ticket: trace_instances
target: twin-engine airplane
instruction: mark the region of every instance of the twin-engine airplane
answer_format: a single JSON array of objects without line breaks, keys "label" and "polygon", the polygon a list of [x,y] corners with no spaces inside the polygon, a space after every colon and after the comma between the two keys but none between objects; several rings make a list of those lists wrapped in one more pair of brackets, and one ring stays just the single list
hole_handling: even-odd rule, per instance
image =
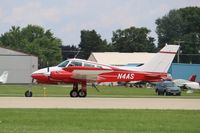
[{"label": "twin-engine airplane", "polygon": [[[150,61],[139,67],[132,67],[122,68],[108,65],[100,64],[93,62],[85,60],[77,59],[70,59],[63,62],[56,66],[41,69],[32,73],[32,78],[36,80],[37,83],[48,84],[69,83],[73,83],[73,88],[70,93],[70,97],[86,97],[87,93],[87,83],[91,83],[98,82],[96,83],[105,82],[124,82],[139,81],[143,81],[154,82],[159,81],[162,79],[169,78],[167,73],[170,66],[179,47],[180,46],[174,45],[166,45],[163,49],[154,56]],[[25,93],[25,96],[30,97],[32,96],[32,92],[30,90]],[[78,89],[79,82],[81,85],[81,89]]]}]

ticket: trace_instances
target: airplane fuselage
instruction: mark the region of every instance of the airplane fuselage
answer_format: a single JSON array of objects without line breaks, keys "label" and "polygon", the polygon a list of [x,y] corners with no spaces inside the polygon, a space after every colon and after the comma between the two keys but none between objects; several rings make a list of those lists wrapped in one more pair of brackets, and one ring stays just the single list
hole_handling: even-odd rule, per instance
[{"label": "airplane fuselage", "polygon": [[[48,84],[67,83],[72,83],[77,82],[77,83],[83,80],[85,80],[89,82],[123,82],[138,81],[157,82],[161,80],[162,79],[167,78],[167,73],[151,72],[144,72],[128,70],[125,70],[113,67],[101,68],[92,67],[76,66],[70,66],[60,69],[58,66],[56,71],[56,67],[41,69],[44,71],[38,70],[42,73],[36,72],[32,74],[32,78],[36,79],[38,84],[39,83]],[[77,73],[76,72],[81,73],[79,74],[83,73],[83,76],[78,76],[80,75],[73,76]],[[90,76],[84,75],[84,73],[88,73],[86,72],[90,73]],[[49,69],[49,72],[46,70]],[[46,72],[46,74],[43,73]]]},{"label": "airplane fuselage", "polygon": [[[87,87],[86,87],[88,82],[94,83],[95,82],[99,83],[102,82],[126,82],[141,81],[154,82],[158,82],[162,79],[167,79],[168,75],[167,73],[171,63],[179,47],[180,46],[174,45],[167,45],[159,51],[150,61],[139,67],[123,68],[107,65],[85,60],[79,59],[70,59],[63,62],[56,66],[52,67],[44,68],[34,72],[31,76],[37,83],[50,84],[69,83],[73,83],[73,88],[69,95],[72,97],[85,97],[87,94]],[[28,91],[24,94],[27,96],[32,96],[32,92]],[[79,82],[81,85],[81,89],[78,89]]]}]

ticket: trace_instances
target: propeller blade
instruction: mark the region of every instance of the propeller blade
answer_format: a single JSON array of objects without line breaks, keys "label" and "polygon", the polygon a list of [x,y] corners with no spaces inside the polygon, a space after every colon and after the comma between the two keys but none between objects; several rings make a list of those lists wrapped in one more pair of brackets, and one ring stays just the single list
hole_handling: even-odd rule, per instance
[{"label": "propeller blade", "polygon": [[47,70],[48,76],[48,80],[50,80],[50,73],[49,75],[50,69],[48,65]]}]

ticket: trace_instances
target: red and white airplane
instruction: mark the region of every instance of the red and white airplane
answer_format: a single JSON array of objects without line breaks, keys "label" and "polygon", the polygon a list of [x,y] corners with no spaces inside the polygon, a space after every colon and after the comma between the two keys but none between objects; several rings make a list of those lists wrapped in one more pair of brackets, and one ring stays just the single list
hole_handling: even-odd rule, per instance
[{"label": "red and white airplane", "polygon": [[180,79],[176,79],[172,81],[177,85],[177,86],[188,89],[187,93],[192,93],[193,91],[191,90],[200,90],[200,82],[195,82],[196,78],[196,75],[192,75],[189,79],[190,80]]},{"label": "red and white airplane", "polygon": [[[143,81],[154,82],[159,81],[162,79],[168,78],[168,70],[179,48],[179,45],[167,45],[159,51],[150,61],[141,66],[137,67],[123,67],[123,68],[107,65],[102,64],[98,64],[98,63],[80,59],[70,59],[63,62],[56,66],[41,69],[36,71],[32,73],[32,77],[37,83],[48,84],[69,83],[73,83],[73,88],[70,93],[70,97],[86,97],[87,93],[87,83],[91,83],[98,82],[96,83],[105,82],[124,82],[139,81]],[[30,97],[32,96],[32,93],[29,89],[25,94],[25,96]],[[81,89],[78,88],[78,84],[81,84]]]}]

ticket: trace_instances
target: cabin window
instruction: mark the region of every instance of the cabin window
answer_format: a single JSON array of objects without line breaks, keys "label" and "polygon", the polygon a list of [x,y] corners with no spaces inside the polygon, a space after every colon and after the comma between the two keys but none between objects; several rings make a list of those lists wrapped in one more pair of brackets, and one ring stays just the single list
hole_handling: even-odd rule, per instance
[{"label": "cabin window", "polygon": [[102,66],[103,69],[110,69],[110,67],[106,66]]},{"label": "cabin window", "polygon": [[103,67],[98,65],[97,68],[103,68]]},{"label": "cabin window", "polygon": [[91,67],[95,67],[95,65],[94,64],[84,63],[84,66]]},{"label": "cabin window", "polygon": [[73,61],[68,65],[71,66],[82,66],[82,62]]}]

